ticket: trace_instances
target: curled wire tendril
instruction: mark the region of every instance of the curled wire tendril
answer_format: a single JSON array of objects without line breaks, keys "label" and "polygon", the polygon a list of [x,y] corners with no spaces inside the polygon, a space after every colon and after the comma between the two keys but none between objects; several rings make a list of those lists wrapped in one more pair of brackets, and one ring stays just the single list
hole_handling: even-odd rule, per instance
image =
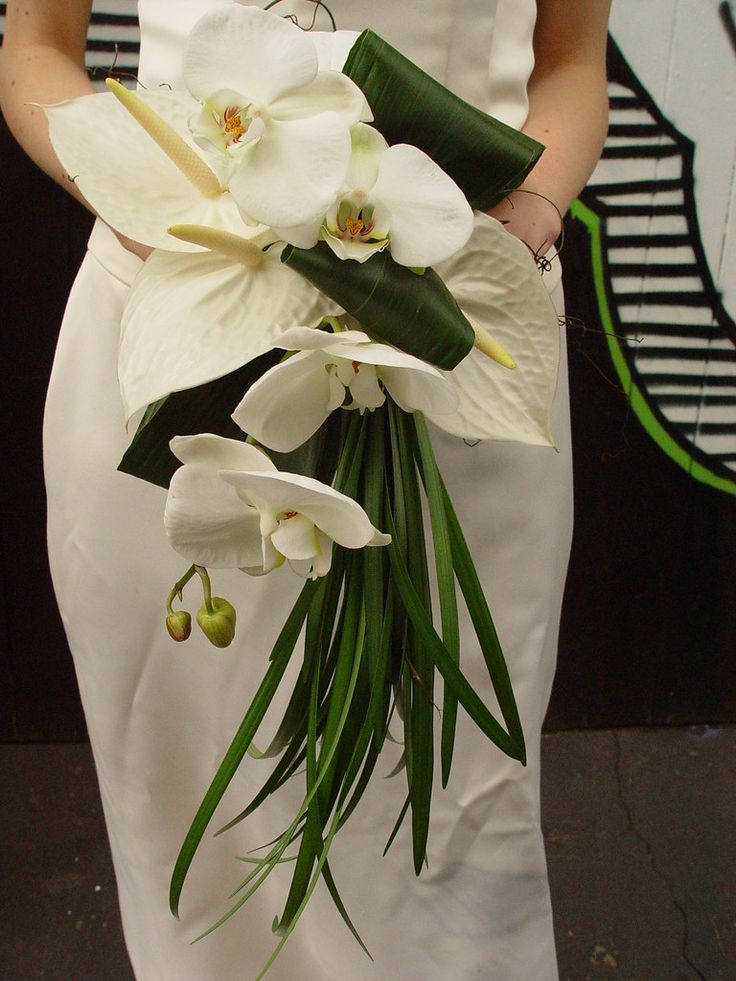
[{"label": "curled wire tendril", "polygon": [[[285,15],[285,19],[289,20],[294,24],[306,32],[310,31],[314,28],[320,8],[324,10],[328,17],[331,23],[331,28],[333,32],[337,30],[336,21],[329,7],[321,0],[309,0],[314,6],[311,22],[308,27],[303,28],[300,23],[296,14],[291,14]],[[283,0],[272,0],[262,9],[269,10],[277,5]]]}]

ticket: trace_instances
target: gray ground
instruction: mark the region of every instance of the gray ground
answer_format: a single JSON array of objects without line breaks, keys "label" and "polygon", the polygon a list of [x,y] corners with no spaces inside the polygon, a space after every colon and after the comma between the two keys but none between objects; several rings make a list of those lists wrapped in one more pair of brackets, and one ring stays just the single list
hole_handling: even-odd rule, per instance
[{"label": "gray ground", "polygon": [[[735,777],[736,726],[554,733],[545,736],[544,816],[562,981],[676,981],[736,979]],[[0,745],[2,843],[0,855],[4,915],[0,919],[0,978],[4,981],[29,981],[36,978],[71,981],[131,981],[116,908],[114,885],[89,747],[83,744]]]}]

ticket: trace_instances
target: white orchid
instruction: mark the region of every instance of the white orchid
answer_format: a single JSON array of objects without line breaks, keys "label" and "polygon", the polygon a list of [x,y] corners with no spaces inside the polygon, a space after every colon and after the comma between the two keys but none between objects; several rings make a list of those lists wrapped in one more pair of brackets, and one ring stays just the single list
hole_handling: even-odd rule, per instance
[{"label": "white orchid", "polygon": [[474,347],[453,371],[443,373],[456,390],[459,400],[456,412],[438,415],[431,408],[425,413],[438,427],[464,438],[516,441],[539,445],[554,445],[549,426],[549,415],[556,387],[560,353],[560,330],[557,314],[544,284],[526,246],[508,233],[498,221],[484,214],[476,213],[474,233],[464,249],[435,268],[470,321],[491,333],[496,340],[513,354],[515,370],[506,370]]},{"label": "white orchid", "polygon": [[274,222],[274,230],[290,244],[309,249],[322,237],[340,258],[364,261],[388,245],[393,259],[399,264],[414,267],[429,266],[448,258],[466,243],[473,231],[473,213],[460,188],[429,156],[414,146],[399,144],[390,147],[380,133],[364,123],[357,123],[351,130],[351,159],[344,185],[321,220],[292,227],[283,227]]},{"label": "white orchid", "polygon": [[351,549],[388,544],[391,538],[375,529],[363,509],[355,501],[316,480],[299,475],[279,472],[265,453],[248,444],[209,434],[173,438],[170,449],[184,464],[172,477],[165,512],[165,527],[173,548],[192,563],[213,568],[239,568],[252,575],[262,575],[288,561],[293,570],[312,579],[324,575],[330,570],[333,542]]},{"label": "white orchid", "polygon": [[375,342],[363,331],[349,330],[334,333],[297,326],[283,333],[277,346],[298,352],[265,373],[249,390],[232,415],[239,427],[272,450],[288,452],[301,445],[321,426],[330,413],[344,404],[349,394],[351,402],[345,407],[361,411],[379,408],[385,400],[384,388],[404,411],[430,411],[439,415],[453,411],[457,405],[457,393],[440,371],[423,361],[385,344]]},{"label": "white orchid", "polygon": [[195,25],[189,37],[184,55],[183,74],[188,89],[203,107],[191,120],[194,139],[201,147],[233,162],[234,166],[228,188],[246,215],[272,227],[294,225],[322,216],[343,183],[350,156],[350,125],[372,117],[362,92],[350,79],[336,71],[319,71],[318,52],[310,37],[290,21],[256,7],[231,4],[209,10]]},{"label": "white orchid", "polygon": [[281,262],[277,249],[264,254],[248,241],[203,229],[184,227],[178,232],[203,244],[214,244],[218,250],[186,255],[160,251],[154,252],[141,269],[133,283],[123,314],[118,363],[118,374],[126,422],[139,409],[172,392],[191,388],[224,376],[280,344],[281,334],[296,324],[318,324],[323,317],[339,312],[339,307]]}]

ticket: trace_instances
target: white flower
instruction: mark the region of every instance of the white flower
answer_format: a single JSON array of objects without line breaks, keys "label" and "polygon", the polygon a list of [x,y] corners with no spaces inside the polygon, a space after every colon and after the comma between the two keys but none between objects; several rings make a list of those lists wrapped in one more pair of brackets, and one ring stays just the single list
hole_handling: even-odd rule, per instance
[{"label": "white flower", "polygon": [[173,438],[170,448],[184,464],[172,477],[165,512],[165,527],[172,547],[190,562],[213,568],[239,568],[253,576],[267,573],[287,560],[294,571],[314,579],[329,572],[333,542],[348,548],[387,545],[391,538],[376,530],[361,507],[351,499],[316,480],[299,475],[279,472],[263,452],[245,443],[209,434]]},{"label": "white flower", "polygon": [[340,258],[364,261],[388,245],[395,262],[409,267],[426,267],[446,259],[464,246],[473,231],[473,213],[460,188],[427,154],[413,146],[400,144],[389,147],[384,138],[372,127],[359,123],[351,129],[352,154],[345,184],[326,212],[323,220],[288,228],[273,222],[274,230],[286,241],[303,248],[311,248],[321,236]]},{"label": "white flower", "polygon": [[279,260],[278,250],[270,250],[258,265],[244,265],[231,255],[212,252],[186,254],[155,251],[143,265],[132,286],[123,314],[118,364],[118,374],[126,421],[139,409],[172,392],[191,388],[224,376],[276,346],[284,330],[301,323],[316,324],[325,316],[337,313],[340,308]]},{"label": "white flower", "polygon": [[438,370],[421,360],[382,343],[375,343],[365,332],[354,330],[334,333],[302,327],[295,327],[283,333],[278,342],[279,347],[300,351],[269,370],[250,388],[232,416],[240,428],[268,447],[280,452],[291,451],[307,440],[322,424],[331,412],[343,405],[348,393],[352,399],[347,408],[363,410],[377,408],[385,402],[384,388],[404,411],[432,411],[437,414],[452,412],[458,403],[455,391]]},{"label": "white flower", "polygon": [[310,37],[290,21],[256,7],[230,4],[210,10],[193,27],[184,54],[183,73],[186,86],[203,107],[192,120],[193,136],[199,145],[236,163],[228,186],[245,214],[272,227],[298,224],[322,216],[342,185],[350,156],[349,127],[358,120],[371,118],[364,95],[350,79],[336,71],[318,72],[318,53]]},{"label": "white flower", "polygon": [[[185,222],[201,224],[249,237],[263,233],[264,227],[245,224],[237,204],[225,189],[230,167],[228,160],[205,162],[189,136],[188,119],[196,103],[184,93],[167,91],[131,93],[117,83],[110,83],[111,92],[85,96],[44,109],[49,121],[49,133],[55,152],[85,198],[105,222],[128,237],[150,247],[179,251],[195,251],[197,247],[171,238],[166,231],[170,225]],[[154,132],[153,136],[133,114],[143,117]]]},{"label": "white flower", "polygon": [[451,371],[442,373],[455,388],[459,398],[457,410],[450,414],[437,414],[430,409],[426,414],[440,429],[465,438],[515,441],[539,445],[553,445],[549,417],[556,386],[560,352],[560,331],[558,317],[546,288],[527,247],[506,231],[500,223],[484,214],[475,215],[475,231],[464,249],[436,269],[470,321],[484,328],[512,354],[516,367],[512,370],[502,367],[475,348]]}]

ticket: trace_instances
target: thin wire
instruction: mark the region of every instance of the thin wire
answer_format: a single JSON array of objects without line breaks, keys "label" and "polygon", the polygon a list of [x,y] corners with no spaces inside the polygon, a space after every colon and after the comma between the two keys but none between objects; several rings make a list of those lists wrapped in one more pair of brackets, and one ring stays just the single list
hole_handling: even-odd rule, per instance
[{"label": "thin wire", "polygon": [[[331,22],[332,31],[335,32],[337,29],[336,21],[331,11],[327,5],[323,0],[308,0],[315,5],[311,22],[307,28],[301,28],[296,15],[292,14],[286,15],[285,19],[289,20],[297,26],[306,31],[310,31],[314,28],[316,21],[318,12],[320,8],[324,9]],[[283,0],[272,0],[262,9],[269,10],[275,6]]]}]

